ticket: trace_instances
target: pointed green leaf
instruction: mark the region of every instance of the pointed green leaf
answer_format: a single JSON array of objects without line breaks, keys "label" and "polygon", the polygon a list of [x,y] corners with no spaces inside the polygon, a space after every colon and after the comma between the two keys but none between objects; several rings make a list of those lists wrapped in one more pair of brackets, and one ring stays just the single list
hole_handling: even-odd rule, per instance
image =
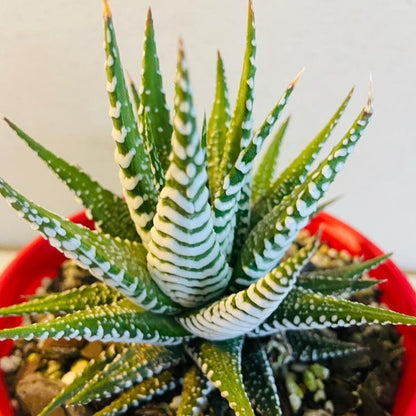
[{"label": "pointed green leaf", "polygon": [[251,136],[252,131],[252,113],[254,94],[254,80],[256,69],[255,63],[256,45],[254,15],[252,1],[249,1],[247,29],[246,46],[243,67],[237,99],[224,145],[222,158],[220,168],[220,179],[225,177],[235,162],[242,149],[246,147]]},{"label": "pointed green leaf", "polygon": [[243,360],[244,364],[242,368],[244,384],[253,409],[260,415],[265,416],[281,416],[282,412],[280,406],[280,402],[272,369],[265,350],[259,341],[254,339],[246,341],[243,350]]},{"label": "pointed green leaf", "polygon": [[125,297],[121,293],[107,285],[102,283],[96,283],[57,293],[53,293],[32,299],[26,302],[5,307],[0,309],[0,316],[16,315],[42,313],[60,313],[65,312],[69,313],[100,305],[107,305],[119,301]]},{"label": "pointed green leaf", "polygon": [[207,396],[209,394],[213,387],[212,385],[195,365],[194,365],[189,368],[184,377],[183,385],[180,404],[176,414],[178,416],[194,416],[202,414],[208,403]]},{"label": "pointed green leaf", "polygon": [[[241,227],[246,227],[241,231],[240,236],[245,234],[249,217],[250,192],[251,170],[255,158],[259,153],[264,142],[280,115],[288,100],[301,74],[300,72],[291,82],[277,103],[271,111],[266,119],[247,145],[241,151],[232,168],[223,180],[221,186],[215,195],[213,205],[215,230],[223,252],[227,255],[231,253],[234,239],[234,232],[236,225],[236,217],[239,217]],[[240,220],[246,216],[243,221]]]},{"label": "pointed green leaf", "polygon": [[278,130],[268,146],[266,151],[257,168],[252,183],[252,201],[256,202],[260,197],[266,194],[266,192],[270,187],[275,178],[277,171],[277,161],[280,151],[281,144],[289,123],[291,117],[287,117]]},{"label": "pointed green leaf", "polygon": [[165,180],[164,171],[161,165],[157,151],[156,143],[155,142],[152,131],[150,117],[149,119],[148,113],[145,112],[144,121],[144,139],[147,152],[148,152],[151,163],[151,167],[153,175],[155,187],[160,192],[165,184]]},{"label": "pointed green leaf", "polygon": [[252,190],[251,179],[251,171],[247,175],[238,200],[237,209],[235,216],[235,234],[232,249],[231,261],[233,266],[236,262],[236,259],[238,259],[242,247],[246,239],[247,235],[249,231],[251,214],[251,194]]},{"label": "pointed green leaf", "polygon": [[302,287],[324,295],[334,295],[346,297],[357,291],[372,287],[383,282],[382,280],[366,279],[358,279],[363,275],[379,266],[391,256],[391,253],[368,260],[340,267],[306,272],[301,274],[298,280],[297,284]]},{"label": "pointed green leaf", "polygon": [[358,291],[367,289],[383,282],[382,280],[368,279],[352,280],[340,278],[331,278],[323,276],[319,276],[313,279],[298,278],[297,287],[301,287],[323,295],[330,295],[343,297],[347,297]]},{"label": "pointed green leaf", "polygon": [[344,165],[346,160],[353,150],[363,131],[367,125],[372,114],[372,98],[370,94],[367,104],[360,113],[346,134],[314,171],[310,173],[302,184],[295,187],[290,194],[285,197],[282,202],[264,217],[250,232],[242,249],[240,258],[234,271],[232,282],[233,286],[242,287],[247,286],[275,267],[299,232],[307,223],[316,211],[319,200],[324,196],[330,185]]},{"label": "pointed green leaf", "polygon": [[140,106],[140,98],[139,93],[135,84],[132,78],[128,72],[126,71],[125,70],[126,73],[127,81],[130,88],[130,91],[133,99],[135,111],[136,111],[136,114],[138,114]]},{"label": "pointed green leaf", "polygon": [[243,342],[243,338],[237,338],[220,342],[213,342],[198,340],[190,344],[186,347],[188,352],[198,365],[206,376],[219,390],[222,397],[226,398],[231,408],[235,412],[236,416],[255,416],[249,401],[243,384],[241,364],[241,353]]},{"label": "pointed green leaf", "polygon": [[162,79],[159,67],[159,61],[156,47],[154,29],[150,6],[147,15],[143,53],[142,66],[141,103],[139,113],[139,121],[143,126],[145,123],[145,114],[148,114],[151,123],[149,123],[155,143],[155,148],[158,153],[158,159],[164,172],[169,167],[169,156],[171,149],[172,126],[170,120],[170,116],[163,87]]},{"label": "pointed green leaf", "polygon": [[342,195],[338,195],[333,198],[327,199],[317,206],[316,213],[317,213],[321,212],[325,210],[330,206],[339,201],[342,197]]},{"label": "pointed green leaf", "polygon": [[123,301],[117,304],[97,306],[93,308],[56,318],[52,320],[25,326],[0,330],[0,339],[14,339],[23,338],[29,340],[35,338],[44,339],[50,337],[57,339],[63,338],[72,339],[84,338],[89,341],[101,340],[103,341],[147,343],[170,345],[181,343],[185,337],[189,337],[189,333],[184,329],[171,317],[164,315],[157,315],[150,312],[145,312],[128,301]]},{"label": "pointed green leaf", "polygon": [[175,112],[171,162],[166,174],[166,184],[161,193],[157,207],[147,255],[148,268],[159,287],[175,301],[186,307],[197,306],[220,294],[227,286],[230,276],[230,270],[217,242],[212,219],[207,184],[206,160],[201,146],[199,133],[197,129],[189,79],[182,43],[179,49],[175,93]]},{"label": "pointed green leaf", "polygon": [[188,312],[176,319],[193,334],[206,339],[215,340],[227,339],[242,335],[251,331],[267,318],[280,304],[293,287],[297,277],[302,269],[307,263],[318,247],[318,239],[299,250],[298,252],[248,288],[217,301],[206,307],[196,311]]},{"label": "pointed green leaf", "polygon": [[38,154],[38,155],[49,167],[68,187],[80,200],[91,216],[94,221],[97,228],[103,232],[115,236],[133,241],[141,241],[130,217],[126,203],[119,197],[104,188],[97,182],[93,180],[76,166],[70,164],[55,155],[41,145],[28,135],[16,125],[4,116],[5,121],[28,146]]},{"label": "pointed green leaf", "polygon": [[100,372],[94,375],[77,395],[73,397],[70,403],[72,405],[86,404],[94,400],[101,400],[106,397],[110,397],[114,394],[120,393],[133,385],[154,376],[167,369],[177,364],[183,355],[183,348],[169,349],[163,346],[143,344],[144,345],[133,345],[120,354]]},{"label": "pointed green leaf", "polygon": [[253,333],[260,336],[268,335],[280,330],[316,329],[346,327],[354,325],[375,324],[416,325],[416,317],[408,316],[403,314],[380,308],[329,296],[323,296],[301,288],[296,288],[289,293],[277,310],[256,329]]},{"label": "pointed green leaf", "polygon": [[361,277],[366,273],[376,268],[381,264],[385,262],[390,256],[391,258],[392,253],[388,253],[363,262],[359,262],[340,267],[317,270],[306,272],[301,275],[302,279],[313,279],[321,277],[336,278],[351,280],[355,280]]},{"label": "pointed green leaf", "polygon": [[81,267],[88,269],[94,277],[104,281],[127,296],[144,309],[167,313],[174,313],[180,310],[179,305],[175,304],[168,296],[164,295],[149,275],[146,264],[146,251],[140,243],[111,238],[110,236],[96,233],[81,225],[73,223],[31,202],[18,193],[0,178],[0,194],[4,196],[10,205],[19,213],[55,247],[69,258],[75,259]]},{"label": "pointed green leaf", "polygon": [[216,194],[221,182],[221,176],[220,165],[223,153],[225,142],[225,138],[229,127],[230,117],[230,107],[228,99],[228,92],[223,61],[218,51],[217,58],[216,91],[215,98],[210,118],[208,124],[207,135],[208,167],[209,187],[212,195]]},{"label": "pointed green leaf", "polygon": [[201,147],[203,151],[205,160],[207,157],[207,125],[206,114],[204,113],[203,121],[202,125],[201,134]]},{"label": "pointed green leaf", "polygon": [[114,400],[107,406],[94,414],[93,416],[111,416],[123,413],[127,411],[130,408],[138,407],[141,403],[150,401],[155,397],[163,394],[169,390],[172,390],[180,383],[168,369],[158,375],[150,378],[141,383],[130,388],[121,394],[118,398]]},{"label": "pointed green leaf", "polygon": [[[110,103],[109,113],[113,123],[113,137],[116,143],[115,159],[120,168],[120,178],[127,204],[129,208],[131,217],[135,223],[136,229],[145,244],[148,240],[158,196],[154,184],[149,157],[145,148],[143,136],[139,132],[132,104],[130,100],[118,49],[110,11],[106,3],[104,9],[104,42],[106,58],[107,90]],[[142,196],[147,195],[145,200]]]},{"label": "pointed green leaf", "polygon": [[45,416],[49,414],[54,410],[58,408],[78,393],[84,386],[87,382],[105,367],[105,365],[114,357],[111,355],[106,355],[106,353],[102,353],[100,357],[95,360],[91,360],[89,364],[80,375],[75,378],[73,382],[68,385],[56,396],[53,399],[46,407],[42,409],[38,416]]},{"label": "pointed green leaf", "polygon": [[285,170],[279,177],[270,187],[265,194],[257,200],[253,208],[253,212],[252,225],[254,225],[266,214],[282,201],[284,197],[290,193],[295,186],[303,183],[310,168],[320,151],[326,141],[337,124],[350,100],[354,87],[349,93],[335,113],[325,126],[303,151]]},{"label": "pointed green leaf", "polygon": [[320,333],[306,330],[308,331],[286,331],[285,335],[291,347],[292,352],[291,357],[294,361],[310,362],[314,362],[331,358],[339,357],[356,352],[358,351],[359,347],[357,344],[342,341],[336,338],[331,338]]}]

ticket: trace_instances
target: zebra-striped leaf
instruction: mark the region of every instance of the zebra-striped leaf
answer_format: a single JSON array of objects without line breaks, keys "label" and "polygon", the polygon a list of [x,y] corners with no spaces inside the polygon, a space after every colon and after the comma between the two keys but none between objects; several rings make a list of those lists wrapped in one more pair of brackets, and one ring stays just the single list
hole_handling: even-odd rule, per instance
[{"label": "zebra-striped leaf", "polygon": [[277,173],[277,161],[280,151],[281,144],[289,123],[291,117],[287,117],[278,130],[269,144],[265,153],[259,164],[253,177],[252,188],[252,200],[254,203],[267,192],[275,178]]},{"label": "zebra-striped leaf", "polygon": [[255,63],[256,45],[254,15],[252,1],[249,0],[246,45],[243,67],[236,104],[230,122],[230,126],[227,133],[224,145],[220,167],[220,180],[224,178],[232,167],[241,151],[248,145],[252,132],[252,114],[254,95],[254,80],[256,69]]},{"label": "zebra-striped leaf", "polygon": [[171,149],[172,125],[171,125],[169,109],[167,105],[166,98],[159,66],[159,61],[156,46],[153,22],[150,6],[149,8],[146,22],[142,64],[142,78],[140,102],[139,113],[139,120],[142,126],[146,122],[145,117],[148,116],[150,121],[149,125],[155,144],[155,150],[158,154],[158,159],[163,170],[167,169],[169,165],[169,156]]},{"label": "zebra-striped leaf", "polygon": [[[106,58],[107,88],[110,104],[109,114],[113,123],[113,138],[116,143],[115,159],[120,168],[120,178],[131,217],[143,242],[147,244],[157,201],[157,191],[155,187],[148,154],[145,149],[143,136],[139,132],[133,108],[128,91],[120,58],[110,11],[107,3],[104,12],[104,42]],[[142,196],[147,195],[145,200]]]},{"label": "zebra-striped leaf", "polygon": [[331,358],[339,357],[359,351],[359,346],[353,343],[342,341],[337,338],[331,338],[319,333],[319,332],[307,330],[308,331],[286,331],[285,336],[291,347],[291,357],[294,361],[311,362],[325,360]]},{"label": "zebra-striped leaf", "polygon": [[197,416],[202,414],[208,403],[207,395],[209,394],[213,387],[213,386],[195,365],[194,365],[189,368],[184,377],[180,404],[176,414],[178,416]]},{"label": "zebra-striped leaf", "polygon": [[259,415],[266,416],[282,416],[280,402],[272,369],[265,350],[258,340],[246,340],[243,350],[243,357],[244,365],[242,366],[243,378],[246,391],[253,408]]},{"label": "zebra-striped leaf", "polygon": [[244,184],[242,188],[238,199],[237,208],[235,215],[235,233],[232,247],[231,260],[230,262],[233,267],[236,262],[236,260],[240,254],[241,248],[244,243],[246,238],[249,231],[251,214],[251,198],[252,186],[251,181],[252,175],[250,171],[246,176]]},{"label": "zebra-striped leaf", "polygon": [[82,338],[89,341],[101,340],[106,342],[110,341],[119,342],[149,343],[163,345],[172,345],[180,343],[191,335],[171,317],[164,315],[157,315],[150,312],[145,312],[129,301],[123,301],[117,304],[97,306],[93,308],[56,318],[52,320],[19,327],[0,330],[0,339],[14,339],[23,338],[29,340],[35,338],[45,339],[49,337],[57,339],[63,338],[70,339],[78,339]]},{"label": "zebra-striped leaf", "polygon": [[227,399],[229,405],[236,415],[243,416],[255,416],[247,396],[243,383],[241,364],[241,354],[243,342],[243,338],[235,338],[230,340],[218,342],[212,342],[199,340],[187,345],[187,351],[210,381],[219,389],[221,396]]},{"label": "zebra-striped leaf", "polygon": [[392,252],[363,262],[359,262],[340,267],[316,270],[302,273],[301,278],[306,279],[312,280],[316,278],[326,277],[327,278],[339,278],[348,280],[352,281],[361,277],[366,273],[376,268],[381,264],[385,262],[390,256],[391,258]]},{"label": "zebra-striped leaf", "polygon": [[228,99],[228,93],[224,65],[220,54],[218,51],[217,58],[216,91],[215,98],[210,118],[209,119],[207,131],[207,153],[208,157],[207,161],[208,167],[209,189],[213,196],[219,188],[221,181],[220,165],[222,157],[225,142],[225,138],[229,127],[230,117],[230,107]]},{"label": "zebra-striped leaf", "polygon": [[231,285],[239,287],[247,286],[275,267],[299,232],[307,223],[317,209],[318,201],[322,198],[337,175],[342,169],[346,160],[353,150],[363,131],[367,125],[372,114],[372,96],[370,95],[367,103],[346,134],[314,171],[309,174],[304,183],[295,187],[290,194],[285,197],[282,202],[264,217],[251,231],[241,252],[241,256],[234,271]]},{"label": "zebra-striped leaf", "polygon": [[53,399],[46,407],[42,409],[38,416],[45,416],[49,414],[54,410],[60,407],[78,393],[84,387],[87,382],[104,368],[108,362],[109,362],[114,358],[114,354],[109,354],[104,352],[96,359],[91,361],[89,364],[79,376],[75,378],[73,382],[68,385],[56,396]]},{"label": "zebra-striped leaf", "polygon": [[253,208],[252,227],[266,214],[282,201],[284,197],[288,195],[294,187],[300,184],[305,180],[306,176],[309,171],[311,166],[314,161],[333,130],[336,126],[351,98],[354,89],[353,87],[330,120],[318,134],[300,154],[283,172],[273,184],[269,187],[264,196],[258,199]]},{"label": "zebra-striped leaf", "polygon": [[31,202],[18,193],[0,178],[0,194],[4,196],[11,206],[19,213],[55,247],[69,258],[76,259],[80,266],[89,270],[94,277],[104,281],[111,286],[117,289],[146,310],[152,310],[165,313],[173,313],[179,311],[178,305],[165,295],[151,279],[147,270],[145,257],[146,253],[144,247],[139,243],[114,239],[107,235],[96,233],[81,225],[74,223]]},{"label": "zebra-striped leaf", "polygon": [[97,182],[92,179],[78,167],[70,164],[55,155],[28,135],[16,125],[4,116],[5,121],[16,133],[48,166],[67,186],[76,196],[80,200],[94,221],[96,228],[115,237],[126,239],[133,241],[141,241],[137,233],[130,217],[127,205],[122,199],[103,187]]},{"label": "zebra-striped leaf", "polygon": [[95,413],[94,416],[111,416],[123,413],[131,408],[138,407],[141,403],[150,401],[155,397],[159,396],[170,390],[173,390],[179,383],[178,378],[173,375],[171,371],[165,369],[165,371],[157,375],[146,380],[141,383],[130,388],[124,392],[107,406]]},{"label": "zebra-striped leaf", "polygon": [[298,275],[316,250],[318,243],[317,238],[314,243],[311,243],[300,250],[293,256],[278,266],[273,270],[248,288],[232,294],[200,310],[189,312],[177,318],[182,325],[195,335],[206,339],[215,340],[228,339],[242,335],[254,329],[270,315],[280,304],[293,287]]},{"label": "zebra-striped leaf", "polygon": [[53,293],[38,297],[22,303],[9,306],[0,309],[0,316],[31,314],[45,313],[47,312],[56,314],[65,312],[69,313],[101,305],[107,305],[119,301],[125,297],[121,293],[107,285],[102,283],[95,283],[91,285],[87,285],[58,293]]},{"label": "zebra-striped leaf", "polygon": [[[261,149],[261,147],[279,117],[289,98],[301,74],[298,74],[291,82],[277,103],[271,111],[266,119],[250,141],[240,153],[232,168],[225,177],[213,200],[214,220],[215,228],[221,248],[226,255],[230,254],[233,246],[234,236],[234,230],[236,226],[236,217],[238,216],[239,202],[241,197],[241,216],[247,215],[247,218],[243,221],[247,224],[249,206],[250,202],[250,188],[248,184],[251,177],[251,169],[255,158]],[[244,196],[242,196],[242,190],[246,190]],[[241,226],[245,225],[240,221]]]},{"label": "zebra-striped leaf", "polygon": [[158,374],[163,371],[177,364],[181,358],[183,351],[181,348],[173,349],[169,349],[163,346],[142,344],[144,345],[133,345],[129,347],[98,373],[93,376],[79,393],[71,399],[70,404],[75,405],[86,404],[94,400],[99,400],[110,397],[123,391],[130,387]]},{"label": "zebra-striped leaf", "polygon": [[204,153],[201,147],[200,136],[197,129],[189,79],[182,45],[180,45],[178,59],[175,94],[175,112],[171,162],[166,173],[166,184],[160,195],[148,248],[147,263],[152,276],[159,286],[170,298],[186,307],[197,306],[220,294],[227,286],[230,276],[230,270],[217,242],[211,214]]},{"label": "zebra-striped leaf", "polygon": [[416,317],[409,316],[392,311],[343,299],[339,299],[332,296],[323,296],[301,288],[294,288],[287,296],[276,311],[269,316],[253,333],[259,336],[268,335],[283,330],[316,329],[346,327],[354,325],[373,324],[416,325]]}]

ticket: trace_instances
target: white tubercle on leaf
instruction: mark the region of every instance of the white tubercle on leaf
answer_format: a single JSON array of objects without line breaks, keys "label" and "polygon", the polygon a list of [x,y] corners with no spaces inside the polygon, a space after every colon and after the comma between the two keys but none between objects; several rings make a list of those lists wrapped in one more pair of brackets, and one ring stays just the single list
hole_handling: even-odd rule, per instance
[{"label": "white tubercle on leaf", "polygon": [[[107,90],[110,103],[109,113],[113,123],[113,130],[112,134],[116,144],[115,159],[120,168],[119,175],[130,213],[136,229],[145,245],[149,239],[149,232],[151,227],[157,201],[157,190],[155,186],[155,180],[149,155],[144,144],[144,139],[138,128],[134,111],[128,92],[123,69],[120,58],[110,11],[107,3],[105,3],[104,14],[104,29],[105,40],[104,44],[106,56]],[[147,195],[148,199],[139,205],[131,205],[130,201],[135,201],[135,197]]]}]

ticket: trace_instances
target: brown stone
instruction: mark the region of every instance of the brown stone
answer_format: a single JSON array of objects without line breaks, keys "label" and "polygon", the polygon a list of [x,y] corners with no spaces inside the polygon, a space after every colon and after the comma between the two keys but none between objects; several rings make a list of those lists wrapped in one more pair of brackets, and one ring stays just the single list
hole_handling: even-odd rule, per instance
[{"label": "brown stone", "polygon": [[68,406],[66,409],[67,416],[88,416],[92,415],[93,411],[90,409],[84,406]]},{"label": "brown stone", "polygon": [[[32,416],[36,416],[61,390],[65,386],[60,380],[53,380],[45,377],[39,373],[33,373],[20,380],[16,386],[16,394],[24,409]],[[50,416],[65,416],[65,413],[61,407],[50,414]]]},{"label": "brown stone", "polygon": [[73,339],[71,340],[67,340],[63,339],[55,340],[51,338],[47,338],[40,346],[40,348],[43,355],[48,358],[61,360],[62,358],[65,359],[69,357],[73,357],[79,355],[79,351],[86,342]]},{"label": "brown stone", "polygon": [[81,355],[86,358],[89,359],[94,359],[98,357],[99,355],[103,350],[103,344],[99,341],[92,341],[94,342],[87,343],[85,347],[81,350]]},{"label": "brown stone", "polygon": [[26,359],[22,364],[16,376],[16,380],[17,384],[20,380],[22,380],[29,375],[33,373],[37,370],[39,366],[41,361],[41,356],[36,354],[36,358],[31,360],[30,361]]}]

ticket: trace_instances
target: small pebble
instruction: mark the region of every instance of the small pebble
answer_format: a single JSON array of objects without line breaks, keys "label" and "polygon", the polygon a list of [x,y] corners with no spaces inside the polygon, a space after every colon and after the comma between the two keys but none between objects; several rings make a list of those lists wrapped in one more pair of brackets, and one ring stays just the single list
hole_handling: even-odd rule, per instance
[{"label": "small pebble", "polygon": [[72,383],[75,379],[77,375],[75,372],[71,371],[69,371],[62,376],[61,380],[64,384],[68,385]]},{"label": "small pebble", "polygon": [[18,356],[14,355],[9,355],[11,356],[5,356],[0,358],[0,368],[3,372],[8,373],[15,372],[18,368],[22,362],[22,358]]}]

